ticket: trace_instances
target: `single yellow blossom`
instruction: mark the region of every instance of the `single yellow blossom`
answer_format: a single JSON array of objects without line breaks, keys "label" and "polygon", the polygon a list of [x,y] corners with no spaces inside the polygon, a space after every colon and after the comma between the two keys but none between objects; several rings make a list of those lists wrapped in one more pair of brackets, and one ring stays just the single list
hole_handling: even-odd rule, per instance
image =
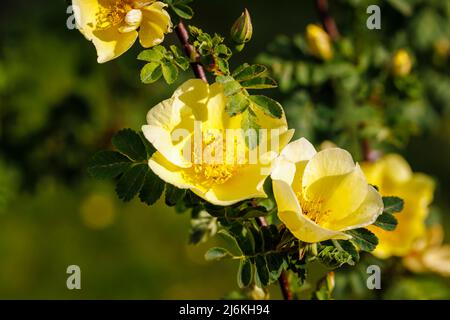
[{"label": "single yellow blossom", "polygon": [[437,273],[443,276],[450,276],[450,245],[442,245],[444,237],[444,232],[442,226],[439,224],[435,224],[427,228],[425,236],[417,241],[414,245],[412,250],[408,255],[403,258],[403,263],[410,271],[418,273],[431,272]]},{"label": "single yellow blossom", "polygon": [[406,50],[402,49],[399,49],[394,55],[392,59],[392,73],[396,76],[404,76],[408,75],[411,71],[412,67],[412,59],[410,55]]},{"label": "single yellow blossom", "polygon": [[[287,123],[284,115],[279,119],[267,116],[260,109],[252,107],[260,127],[269,131],[265,140],[261,140],[257,149],[260,155],[250,162],[250,150],[246,144],[242,133],[243,113],[232,117],[226,112],[225,107],[227,101],[222,83],[215,83],[211,85],[197,79],[187,81],[177,89],[171,98],[160,103],[148,112],[146,125],[141,128],[144,134],[157,150],[149,161],[150,168],[163,180],[179,188],[190,189],[199,196],[215,205],[231,205],[240,201],[256,197],[264,197],[263,184],[270,171],[271,164],[281,150],[291,139],[293,132],[287,129]],[[271,147],[274,140],[279,140],[279,146]],[[267,146],[267,151],[263,150],[263,146]]]},{"label": "single yellow blossom", "polygon": [[331,239],[347,239],[352,238],[343,231],[369,226],[374,222],[383,210],[383,203],[380,194],[371,186],[367,182],[365,177],[358,164],[354,163],[351,155],[345,150],[338,148],[330,148],[317,152],[314,148],[306,139],[302,138],[287,145],[276,160],[272,174],[274,193],[278,208],[278,216],[295,237],[305,242],[313,243]]},{"label": "single yellow blossom", "polygon": [[169,15],[165,9],[167,5],[162,2],[153,0],[72,0],[77,27],[88,40],[92,41],[96,48],[98,57],[98,62],[103,63],[116,58],[128,50],[139,36],[140,43],[143,47],[148,48],[160,44],[164,39],[165,34],[172,31],[172,24]]},{"label": "single yellow blossom", "polygon": [[428,207],[433,198],[434,186],[433,180],[429,177],[423,174],[417,173],[413,173],[408,163],[400,155],[390,154],[373,163],[363,163],[362,168],[369,182],[379,188],[380,193],[384,196],[398,196],[404,200],[404,206],[403,210],[395,215],[398,221],[398,225],[394,231],[386,231],[374,226],[369,228],[379,238],[379,243],[373,254],[381,258],[386,258],[392,256],[404,256],[411,252],[416,241],[425,235],[425,221],[429,211]]},{"label": "single yellow blossom", "polygon": [[333,56],[333,52],[331,40],[329,36],[325,30],[321,27],[317,25],[313,24],[308,24],[306,31],[306,37],[309,49],[312,54],[318,58],[325,60],[330,60]]}]

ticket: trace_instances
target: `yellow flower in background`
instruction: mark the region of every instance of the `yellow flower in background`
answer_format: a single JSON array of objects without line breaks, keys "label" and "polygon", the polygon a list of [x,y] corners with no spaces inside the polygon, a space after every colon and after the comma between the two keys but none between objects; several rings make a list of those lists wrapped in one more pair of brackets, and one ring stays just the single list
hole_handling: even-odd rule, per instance
[{"label": "yellow flower in background", "polygon": [[[226,113],[225,106],[227,101],[222,84],[216,83],[210,85],[198,79],[192,79],[187,81],[177,89],[171,98],[160,103],[149,111],[147,117],[147,124],[141,128],[145,136],[157,150],[149,161],[150,168],[163,180],[179,188],[190,189],[204,199],[216,205],[231,205],[240,201],[256,197],[265,197],[263,186],[264,181],[270,173],[270,167],[273,160],[292,137],[293,132],[287,129],[287,123],[284,115],[279,119],[267,116],[258,108],[252,108],[258,121],[259,126],[276,134],[266,141],[260,141],[260,146],[267,145],[267,150],[253,162],[249,161],[249,150],[241,133],[244,113],[231,117]],[[279,145],[274,150],[271,143],[276,137],[279,141]],[[230,132],[235,135],[230,138],[226,135]]]},{"label": "yellow flower in background", "polygon": [[444,232],[442,226],[439,224],[435,224],[427,228],[425,236],[420,239],[415,243],[411,252],[403,258],[403,263],[410,271],[418,273],[430,272],[434,272],[444,276],[450,276],[450,245],[442,245],[444,237]]},{"label": "yellow flower in background", "polygon": [[77,27],[88,40],[92,41],[96,48],[98,57],[98,62],[103,63],[116,58],[128,50],[134,43],[139,35],[141,46],[148,48],[160,44],[164,39],[165,34],[172,31],[172,25],[169,14],[164,9],[167,5],[162,2],[151,0],[72,0]]},{"label": "yellow flower in background", "polygon": [[376,227],[369,227],[370,230],[375,233],[379,240],[379,244],[373,254],[381,258],[386,258],[392,256],[404,256],[411,252],[416,241],[425,235],[425,221],[428,215],[428,206],[432,202],[434,189],[434,183],[431,178],[423,174],[417,173],[413,173],[408,163],[400,155],[393,154],[385,156],[379,160],[373,163],[363,163],[362,168],[369,182],[379,188],[380,193],[384,196],[398,196],[404,200],[404,206],[403,210],[395,215],[398,221],[397,228],[393,231],[385,231]]},{"label": "yellow flower in background", "polygon": [[406,50],[402,49],[399,49],[394,55],[392,59],[392,73],[396,76],[404,76],[408,75],[411,71],[412,67],[412,59],[410,55]]},{"label": "yellow flower in background", "polygon": [[309,49],[314,56],[321,59],[326,60],[330,60],[333,56],[333,52],[331,40],[329,36],[324,29],[317,25],[313,24],[308,24],[306,31],[306,37]]},{"label": "yellow flower in background", "polygon": [[317,152],[307,140],[303,138],[289,144],[285,148],[275,163],[272,175],[274,193],[278,208],[278,215],[280,219],[293,234],[302,241],[312,243],[332,239],[351,239],[344,231],[368,226],[374,222],[383,210],[383,204],[381,196],[373,187],[368,184],[364,175],[359,166],[355,164],[351,156],[347,151],[337,148],[330,148]]}]

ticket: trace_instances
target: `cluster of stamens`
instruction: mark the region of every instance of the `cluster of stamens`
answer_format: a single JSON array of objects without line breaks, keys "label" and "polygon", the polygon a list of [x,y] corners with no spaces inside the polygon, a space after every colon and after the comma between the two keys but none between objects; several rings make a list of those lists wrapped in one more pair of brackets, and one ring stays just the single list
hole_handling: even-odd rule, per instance
[{"label": "cluster of stamens", "polygon": [[222,154],[214,160],[215,155],[213,150],[211,155],[212,159],[195,159],[199,157],[194,152],[193,156],[194,160],[192,167],[194,176],[189,178],[199,182],[206,187],[210,187],[213,185],[218,185],[223,184],[233,177],[239,168],[245,165],[238,162],[236,157],[233,159],[228,159],[224,142],[220,139],[217,139],[213,137],[209,137],[202,141],[202,150],[205,150],[209,146],[215,151],[214,144],[218,144],[218,147],[222,149]]},{"label": "cluster of stamens", "polygon": [[321,224],[330,214],[331,210],[323,208],[324,199],[320,198],[314,199],[309,200],[305,199],[304,193],[301,191],[296,193],[296,195],[300,203],[303,214],[307,216],[311,220],[317,224]]}]

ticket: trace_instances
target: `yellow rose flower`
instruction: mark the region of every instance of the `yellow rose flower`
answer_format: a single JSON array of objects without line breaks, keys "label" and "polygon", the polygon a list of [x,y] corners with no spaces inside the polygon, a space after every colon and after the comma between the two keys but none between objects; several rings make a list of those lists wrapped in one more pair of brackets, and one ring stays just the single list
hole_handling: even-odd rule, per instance
[{"label": "yellow rose flower", "polygon": [[[266,196],[263,190],[263,182],[269,174],[271,164],[281,150],[291,139],[293,132],[287,129],[287,123],[284,115],[279,119],[267,116],[258,108],[252,108],[261,128],[272,132],[266,135],[267,139],[261,140],[257,149],[260,155],[255,161],[250,161],[250,150],[246,144],[241,130],[244,113],[230,117],[225,109],[226,98],[222,84],[216,83],[209,85],[201,80],[193,79],[187,81],[177,89],[171,98],[160,103],[148,112],[147,124],[141,128],[145,136],[157,150],[149,161],[150,168],[163,180],[179,188],[190,189],[199,196],[213,204],[227,206],[246,199]],[[279,140],[279,145],[272,148],[272,141]],[[263,146],[268,146],[265,152]]]},{"label": "yellow rose flower", "polygon": [[325,60],[330,60],[333,56],[333,51],[330,37],[325,30],[319,26],[314,24],[308,24],[306,31],[306,36],[309,49],[312,54],[318,58]]},{"label": "yellow rose flower", "polygon": [[414,245],[412,250],[408,255],[403,258],[403,263],[410,271],[418,273],[433,272],[445,276],[450,276],[450,245],[443,245],[444,233],[442,226],[438,223],[427,228],[425,236],[417,241]]},{"label": "yellow rose flower", "polygon": [[272,174],[274,195],[278,206],[278,216],[295,237],[305,242],[313,243],[331,239],[348,239],[352,237],[343,232],[345,231],[368,226],[374,222],[383,210],[383,204],[381,196],[373,187],[368,184],[364,175],[359,166],[355,164],[351,156],[347,151],[337,148],[330,148],[317,152],[314,148],[306,139],[302,138],[286,146],[275,162]]},{"label": "yellow rose flower", "polygon": [[393,231],[385,231],[374,226],[369,228],[379,239],[379,243],[373,254],[381,258],[386,258],[392,256],[405,256],[412,250],[415,242],[425,234],[425,220],[428,214],[428,206],[433,199],[434,183],[431,178],[423,174],[417,173],[413,173],[408,163],[399,155],[392,154],[385,156],[379,160],[373,163],[363,163],[362,168],[369,182],[379,188],[380,193],[384,196],[398,196],[404,200],[404,206],[403,210],[395,215],[398,221],[397,228]]},{"label": "yellow rose flower", "polygon": [[396,76],[404,76],[408,75],[411,71],[412,67],[412,61],[411,57],[407,51],[403,49],[399,49],[394,55],[392,59],[392,73]]},{"label": "yellow rose flower", "polygon": [[164,9],[167,5],[162,2],[153,0],[72,0],[77,27],[88,40],[92,41],[96,48],[98,57],[98,62],[103,63],[116,58],[128,50],[134,43],[138,36],[142,46],[148,48],[159,44],[163,41],[165,33],[171,32],[172,26],[169,14]]}]

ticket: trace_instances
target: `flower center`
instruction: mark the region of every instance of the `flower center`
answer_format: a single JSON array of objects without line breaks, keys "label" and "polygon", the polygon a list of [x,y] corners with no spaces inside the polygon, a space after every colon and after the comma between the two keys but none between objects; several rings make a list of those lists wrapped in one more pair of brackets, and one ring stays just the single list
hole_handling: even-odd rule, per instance
[{"label": "flower center", "polygon": [[108,4],[102,7],[96,15],[96,30],[105,30],[112,27],[120,25],[124,22],[126,26],[131,26],[135,29],[139,26],[140,22],[140,18],[138,16],[138,10],[152,3],[154,1],[132,0],[110,0]]},{"label": "flower center", "polygon": [[237,166],[224,164],[194,164],[193,167],[196,179],[202,181],[205,185],[209,186],[214,185],[219,185],[224,183],[230,179],[235,173],[237,169]]},{"label": "flower center", "polygon": [[323,224],[324,220],[331,214],[331,210],[323,208],[324,199],[320,199],[322,198],[307,200],[304,196],[302,191],[295,193],[300,203],[303,214],[307,216],[312,221],[319,225]]},{"label": "flower center", "polygon": [[203,137],[201,150],[195,150],[195,146],[193,149],[192,156],[193,163],[192,168],[193,169],[191,179],[202,184],[204,186],[209,188],[214,185],[218,185],[223,184],[233,177],[239,169],[247,164],[240,162],[237,150],[237,140],[232,145],[234,149],[232,154],[227,154],[228,151],[231,152],[231,150],[227,149],[227,145],[223,138],[223,135],[214,136],[207,133],[203,133]]}]

